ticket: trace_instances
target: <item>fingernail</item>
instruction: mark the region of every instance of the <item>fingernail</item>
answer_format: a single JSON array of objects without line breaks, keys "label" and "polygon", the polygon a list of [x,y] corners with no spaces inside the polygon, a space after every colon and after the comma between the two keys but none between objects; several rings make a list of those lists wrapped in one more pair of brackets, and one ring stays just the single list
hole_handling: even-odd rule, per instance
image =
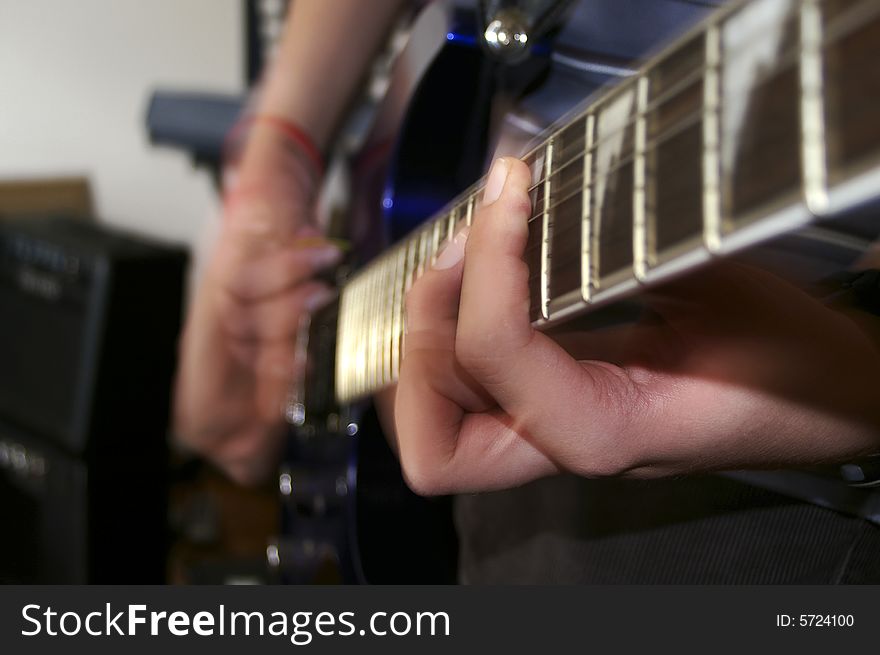
[{"label": "fingernail", "polygon": [[496,202],[501,194],[509,172],[509,166],[504,159],[498,159],[494,162],[490,171],[484,191],[482,203],[484,206]]},{"label": "fingernail", "polygon": [[304,304],[306,309],[309,313],[313,312],[328,303],[335,293],[330,290],[322,290],[313,294],[307,298]]},{"label": "fingernail", "polygon": [[468,236],[469,228],[465,227],[456,234],[452,241],[446,244],[438,255],[433,266],[436,270],[443,270],[451,268],[457,264],[463,258],[465,245]]}]

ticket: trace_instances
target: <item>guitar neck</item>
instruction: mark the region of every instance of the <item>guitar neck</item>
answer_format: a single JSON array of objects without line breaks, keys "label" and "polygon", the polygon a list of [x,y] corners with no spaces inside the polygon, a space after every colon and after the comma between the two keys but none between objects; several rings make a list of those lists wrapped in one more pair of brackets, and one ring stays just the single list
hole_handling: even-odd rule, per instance
[{"label": "guitar neck", "polygon": [[[540,330],[703,265],[713,257],[724,256],[859,205],[880,194],[880,124],[873,115],[880,92],[880,78],[874,70],[880,54],[880,3],[875,0],[751,0],[726,7],[653,58],[641,70],[557,124],[524,158],[533,174],[533,208],[525,257],[530,270],[531,320]],[[341,292],[335,380],[337,400],[346,404],[397,380],[403,347],[405,294],[461,226],[470,224],[484,188],[481,180],[412,234],[358,273]]]}]

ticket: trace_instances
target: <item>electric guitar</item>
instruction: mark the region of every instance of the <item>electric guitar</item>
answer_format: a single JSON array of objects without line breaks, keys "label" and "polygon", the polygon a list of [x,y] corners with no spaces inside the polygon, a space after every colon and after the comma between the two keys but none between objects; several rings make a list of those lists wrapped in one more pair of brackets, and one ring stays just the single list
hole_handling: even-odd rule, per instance
[{"label": "electric guitar", "polygon": [[[749,257],[803,285],[845,268],[876,238],[880,225],[874,212],[880,193],[880,123],[873,114],[880,99],[880,78],[874,69],[880,56],[880,3],[876,0],[756,0],[731,3],[654,56],[636,73],[594,95],[535,140],[521,156],[531,169],[533,209],[525,258],[530,270],[531,318],[536,329],[550,331],[574,319],[586,328],[622,321],[639,313],[639,294],[726,256]],[[461,226],[471,223],[482,189],[482,180],[464,190],[404,236],[391,230],[395,242],[341,284],[337,301],[317,312],[303,328],[298,349],[308,363],[286,410],[295,432],[289,466],[281,473],[281,491],[289,510],[289,540],[270,546],[270,563],[294,580],[315,575],[323,562],[334,561],[344,580],[433,582],[453,580],[455,541],[444,501],[428,501],[409,495],[368,403],[371,395],[396,381],[401,364],[407,291]],[[448,123],[434,127],[424,159],[444,158],[446,140],[461,141],[461,134],[481,134],[472,144],[481,155],[448,162],[446,188],[453,191],[465,172],[476,176],[483,167],[489,109],[484,104],[478,132],[465,132],[453,102],[448,104]],[[460,51],[448,69],[435,61],[424,79],[428,86],[444,75],[454,75],[464,94],[482,92],[487,66]],[[404,118],[390,173],[426,141],[411,139],[412,124]],[[380,194],[387,211],[408,199]],[[445,102],[442,94],[426,92],[425,102]],[[472,79],[460,80],[463,70],[477,71]]]}]

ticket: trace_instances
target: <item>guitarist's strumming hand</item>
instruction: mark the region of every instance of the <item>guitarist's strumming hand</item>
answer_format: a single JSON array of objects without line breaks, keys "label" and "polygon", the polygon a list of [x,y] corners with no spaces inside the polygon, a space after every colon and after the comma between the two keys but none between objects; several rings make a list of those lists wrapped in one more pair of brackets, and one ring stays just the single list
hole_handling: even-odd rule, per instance
[{"label": "guitarist's strumming hand", "polygon": [[877,324],[832,310],[774,276],[734,262],[723,263],[652,293],[647,299],[650,310],[637,326],[550,337],[530,327],[528,271],[522,257],[527,237],[529,171],[523,163],[507,158],[494,163],[482,204],[468,233],[460,233],[438,257],[436,265],[415,284],[408,297],[405,353],[397,389],[395,420],[400,455],[406,477],[416,491],[427,494],[499,489],[562,471],[591,476],[649,477],[725,469],[797,467],[836,461],[880,451],[880,406],[875,375],[880,368]]},{"label": "guitarist's strumming hand", "polygon": [[[282,37],[253,102],[254,119],[245,144],[236,186],[227,202],[220,238],[212,251],[208,267],[191,304],[184,331],[175,396],[174,429],[181,442],[207,457],[240,483],[263,482],[275,471],[285,433],[281,409],[292,375],[295,335],[301,316],[326,299],[327,287],[314,279],[316,273],[333,265],[340,255],[313,224],[312,207],[319,176],[313,163],[328,146],[361,87],[374,55],[382,46],[405,0],[335,0],[331,2],[292,2]],[[298,128],[304,138],[288,138],[291,126]]]},{"label": "guitarist's strumming hand", "polygon": [[270,130],[254,124],[236,184],[228,190],[221,231],[187,319],[182,346],[175,407],[175,429],[187,443],[210,456],[236,480],[247,483],[263,479],[275,468],[284,433],[281,410],[292,380],[296,335],[302,316],[326,301],[332,290],[313,276],[340,261],[340,250],[321,237],[312,216],[317,177],[301,154]]}]

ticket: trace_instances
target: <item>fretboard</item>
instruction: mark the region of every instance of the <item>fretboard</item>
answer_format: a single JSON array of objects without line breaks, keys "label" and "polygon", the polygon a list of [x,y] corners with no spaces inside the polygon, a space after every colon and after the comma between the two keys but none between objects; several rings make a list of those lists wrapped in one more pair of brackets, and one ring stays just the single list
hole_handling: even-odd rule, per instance
[{"label": "fretboard", "polygon": [[[863,203],[880,194],[880,122],[874,117],[880,98],[880,3],[876,0],[750,0],[723,9],[650,60],[638,73],[609,89],[557,124],[523,158],[533,173],[533,211],[525,257],[530,269],[531,320],[540,330],[629,295],[724,256]],[[365,396],[398,379],[403,344],[405,294],[436,258],[436,254],[461,226],[471,224],[482,193],[482,180],[360,272],[341,291],[335,380],[337,398],[342,404]]]}]

